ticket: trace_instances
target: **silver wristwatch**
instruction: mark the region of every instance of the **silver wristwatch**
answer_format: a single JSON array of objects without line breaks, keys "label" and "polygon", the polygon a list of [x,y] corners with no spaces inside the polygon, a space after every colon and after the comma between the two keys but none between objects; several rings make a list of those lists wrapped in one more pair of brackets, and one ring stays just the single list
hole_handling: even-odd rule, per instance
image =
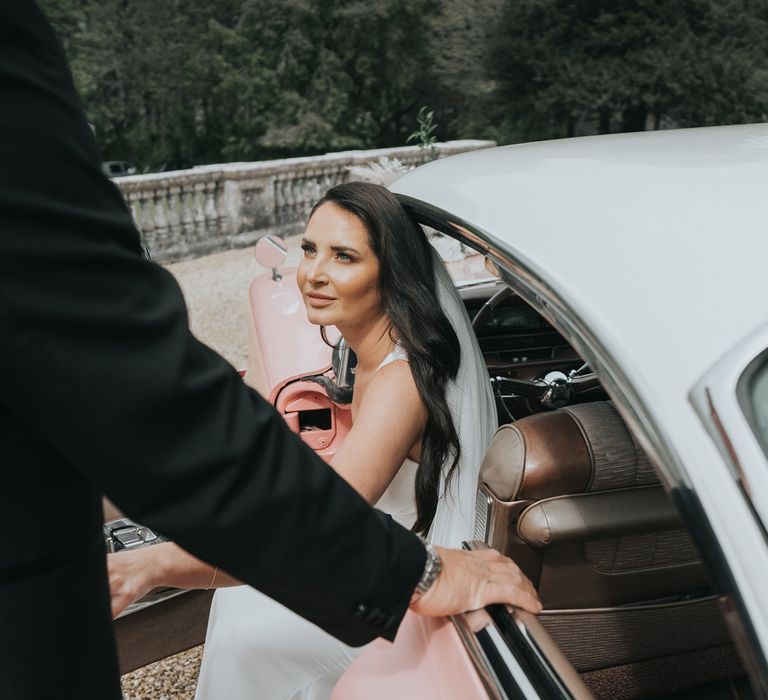
[{"label": "silver wristwatch", "polygon": [[411,604],[417,601],[432,585],[442,570],[442,560],[431,544],[430,544],[421,536],[419,536],[425,547],[427,556],[424,570],[411,598]]}]

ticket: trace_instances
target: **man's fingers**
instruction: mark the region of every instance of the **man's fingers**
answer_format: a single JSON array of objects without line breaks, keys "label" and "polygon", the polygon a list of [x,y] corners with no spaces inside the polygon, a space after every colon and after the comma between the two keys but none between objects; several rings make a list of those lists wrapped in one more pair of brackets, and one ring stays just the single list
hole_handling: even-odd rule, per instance
[{"label": "man's fingers", "polygon": [[523,587],[515,583],[506,580],[504,581],[492,581],[488,583],[485,589],[483,606],[493,603],[502,603],[523,609],[529,612],[536,614],[540,612],[542,608],[540,601],[532,588]]},{"label": "man's fingers", "polygon": [[[532,583],[512,561],[504,557],[504,561],[490,563],[491,573],[485,593],[488,598],[488,602],[502,602],[520,607],[533,613],[539,613],[542,607],[535,589]],[[493,600],[500,596],[504,596],[504,600]]]},{"label": "man's fingers", "polygon": [[480,609],[464,613],[464,619],[471,632],[478,632],[488,625],[492,621],[485,609]]}]

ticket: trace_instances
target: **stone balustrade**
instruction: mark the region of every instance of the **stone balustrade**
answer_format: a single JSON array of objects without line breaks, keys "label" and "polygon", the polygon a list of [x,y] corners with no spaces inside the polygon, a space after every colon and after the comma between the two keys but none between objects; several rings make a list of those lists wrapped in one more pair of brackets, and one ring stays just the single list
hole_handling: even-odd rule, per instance
[{"label": "stone balustrade", "polygon": [[[195,257],[220,250],[248,245],[265,234],[290,235],[300,231],[312,205],[330,186],[356,178],[349,169],[378,163],[382,158],[395,159],[408,168],[424,162],[425,154],[417,146],[359,151],[351,151],[315,156],[256,162],[207,165],[179,171],[121,177],[114,179],[131,209],[136,222],[154,259],[163,262]],[[464,140],[436,144],[437,158],[494,146],[492,141]]]}]

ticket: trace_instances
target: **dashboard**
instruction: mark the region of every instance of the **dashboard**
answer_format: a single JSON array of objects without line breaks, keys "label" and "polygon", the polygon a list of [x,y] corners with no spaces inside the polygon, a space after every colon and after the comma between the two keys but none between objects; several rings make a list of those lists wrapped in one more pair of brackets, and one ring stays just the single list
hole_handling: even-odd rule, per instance
[{"label": "dashboard", "polygon": [[[580,356],[551,324],[518,295],[511,293],[488,313],[476,333],[494,388],[500,420],[504,422],[542,411],[542,404],[535,399],[527,398],[502,389],[496,378],[520,379],[533,382],[541,380],[552,372],[561,372],[565,375],[583,368],[584,362]],[[502,288],[499,284],[490,288],[486,285],[460,290],[470,319],[474,319],[494,292]],[[570,404],[607,398],[603,390],[599,386],[572,399]]]}]

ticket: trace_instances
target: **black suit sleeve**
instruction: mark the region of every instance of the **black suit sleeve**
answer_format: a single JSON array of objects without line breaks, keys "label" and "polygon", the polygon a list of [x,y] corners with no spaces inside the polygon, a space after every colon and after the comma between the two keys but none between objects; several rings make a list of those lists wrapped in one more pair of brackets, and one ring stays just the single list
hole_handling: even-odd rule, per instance
[{"label": "black suit sleeve", "polygon": [[380,634],[392,639],[425,561],[419,540],[370,507],[287,428],[283,420],[256,393],[245,387],[232,367],[191,335],[182,295],[171,274],[141,257],[137,232],[117,189],[101,173],[94,139],[80,107],[60,47],[35,4],[28,0],[4,0],[0,12],[0,403],[135,519],[164,533],[191,552],[267,593],[351,644],[363,643]]}]

